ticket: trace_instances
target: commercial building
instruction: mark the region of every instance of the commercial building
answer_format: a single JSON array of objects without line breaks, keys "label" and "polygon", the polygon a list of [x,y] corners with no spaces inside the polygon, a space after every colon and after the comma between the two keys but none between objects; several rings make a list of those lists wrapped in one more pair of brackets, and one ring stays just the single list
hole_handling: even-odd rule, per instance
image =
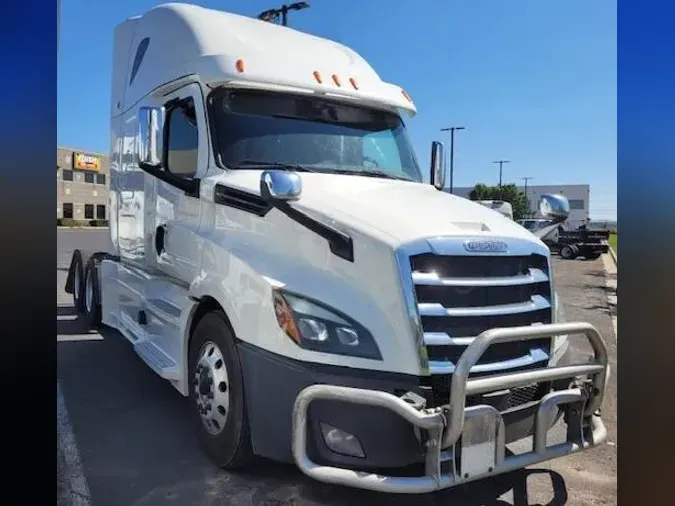
[{"label": "commercial building", "polygon": [[107,155],[84,150],[80,150],[63,147],[57,147],[57,219],[66,218],[80,221],[93,220],[108,220],[109,160]]},{"label": "commercial building", "polygon": [[[568,198],[570,205],[570,214],[566,224],[566,228],[576,228],[589,219],[590,185],[528,185],[527,190],[527,195],[531,208],[531,213],[534,215],[537,211],[537,206],[540,196],[545,193],[549,193],[562,194]],[[466,198],[474,187],[460,187],[454,189],[453,194]],[[524,192],[526,188],[519,186],[519,190]]]}]

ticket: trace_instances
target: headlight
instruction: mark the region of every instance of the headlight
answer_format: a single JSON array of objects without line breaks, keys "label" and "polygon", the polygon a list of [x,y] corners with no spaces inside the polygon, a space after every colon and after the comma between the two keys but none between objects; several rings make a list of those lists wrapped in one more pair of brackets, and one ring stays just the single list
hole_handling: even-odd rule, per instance
[{"label": "headlight", "polygon": [[274,306],[277,320],[280,327],[294,342],[303,348],[316,351],[379,360],[383,359],[372,335],[369,331],[355,321],[338,311],[322,304],[302,297],[278,290],[273,290],[273,296]]}]

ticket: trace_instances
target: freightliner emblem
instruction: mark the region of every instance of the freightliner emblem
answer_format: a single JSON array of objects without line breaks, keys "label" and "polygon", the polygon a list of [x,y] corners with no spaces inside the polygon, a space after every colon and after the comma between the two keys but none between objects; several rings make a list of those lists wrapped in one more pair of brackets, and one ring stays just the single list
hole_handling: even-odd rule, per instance
[{"label": "freightliner emblem", "polygon": [[502,241],[488,240],[468,240],[464,242],[464,247],[468,252],[477,253],[475,252],[484,253],[499,253],[506,252],[508,248],[508,244]]}]

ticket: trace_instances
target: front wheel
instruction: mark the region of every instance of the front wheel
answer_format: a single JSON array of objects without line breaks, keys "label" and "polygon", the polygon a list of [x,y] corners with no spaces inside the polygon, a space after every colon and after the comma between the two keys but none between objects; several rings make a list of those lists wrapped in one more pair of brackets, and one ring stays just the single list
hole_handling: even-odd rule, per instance
[{"label": "front wheel", "polygon": [[564,259],[569,260],[574,258],[575,257],[574,250],[571,245],[566,245],[561,248],[560,252],[560,256]]},{"label": "front wheel", "polygon": [[219,310],[204,315],[197,324],[191,339],[189,355],[189,374],[191,407],[199,435],[206,452],[219,466],[228,469],[239,469],[247,466],[254,459],[250,437],[250,431],[246,412],[242,369],[232,334],[224,314]]}]

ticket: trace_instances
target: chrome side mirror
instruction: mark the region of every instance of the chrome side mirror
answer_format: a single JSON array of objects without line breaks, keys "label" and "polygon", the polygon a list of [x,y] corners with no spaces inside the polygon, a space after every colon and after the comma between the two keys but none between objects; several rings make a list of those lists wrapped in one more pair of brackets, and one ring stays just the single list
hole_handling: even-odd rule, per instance
[{"label": "chrome side mirror", "polygon": [[138,163],[146,166],[159,167],[162,163],[164,115],[164,107],[141,107],[138,112],[138,126],[137,153]]},{"label": "chrome side mirror", "polygon": [[302,191],[302,182],[300,176],[295,172],[280,170],[266,170],[261,174],[260,181],[260,192],[262,197],[268,201],[289,201],[298,200]]},{"label": "chrome side mirror", "polygon": [[443,189],[445,185],[445,166],[444,147],[441,142],[433,141],[432,143],[431,158],[431,168],[430,181],[433,186],[439,190]]},{"label": "chrome side mirror", "polygon": [[561,222],[568,218],[570,210],[568,199],[564,196],[559,194],[542,194],[539,200],[538,208],[541,215],[544,219],[550,219],[557,223]]}]

